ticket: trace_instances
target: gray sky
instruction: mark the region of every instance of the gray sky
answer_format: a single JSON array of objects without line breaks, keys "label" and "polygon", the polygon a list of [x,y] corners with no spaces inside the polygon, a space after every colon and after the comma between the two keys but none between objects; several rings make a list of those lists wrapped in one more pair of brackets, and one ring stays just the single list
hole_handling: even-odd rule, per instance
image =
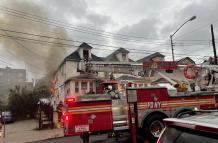
[{"label": "gray sky", "polygon": [[[171,61],[171,51],[169,37],[170,33],[173,33],[184,22],[194,15],[198,18],[188,23],[174,35],[173,40],[176,44],[175,49],[175,58],[179,59],[188,55],[197,62],[207,59],[207,56],[213,55],[212,50],[210,28],[210,24],[214,24],[215,36],[217,36],[218,24],[218,1],[216,0],[133,0],[57,0],[1,0],[0,5],[9,8],[37,15],[48,18],[57,20],[62,22],[62,28],[27,20],[16,16],[8,15],[5,9],[0,11],[0,28],[39,34],[44,35],[48,35],[54,37],[58,37],[91,43],[101,44],[101,46],[91,45],[96,48],[109,49],[111,50],[105,50],[93,49],[95,54],[99,56],[106,56],[118,47],[122,47],[130,49],[146,50],[140,52],[135,50],[131,50],[130,58],[137,60],[155,51],[164,53],[167,59]],[[47,66],[52,65],[51,61],[54,61],[54,65],[60,62],[63,57],[76,49],[76,47],[80,43],[66,43],[74,46],[68,47],[63,50],[57,49],[51,49],[54,45],[30,43],[2,37],[0,59],[9,63],[0,62],[0,67],[10,66],[14,68],[27,68],[30,74],[37,77],[49,71],[44,71],[37,66],[44,68],[51,68]],[[0,34],[5,34],[2,30]],[[56,54],[61,52],[61,56]],[[113,47],[107,47],[108,45]]]}]

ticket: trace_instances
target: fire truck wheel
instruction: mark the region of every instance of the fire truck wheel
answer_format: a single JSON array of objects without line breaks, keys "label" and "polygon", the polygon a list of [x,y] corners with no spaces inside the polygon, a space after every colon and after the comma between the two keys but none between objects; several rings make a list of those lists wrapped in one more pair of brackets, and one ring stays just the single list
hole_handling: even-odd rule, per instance
[{"label": "fire truck wheel", "polygon": [[151,143],[155,143],[157,140],[161,133],[164,128],[165,127],[163,122],[164,116],[156,114],[151,116],[146,119],[145,120],[143,128],[143,133],[146,139],[147,138]]}]

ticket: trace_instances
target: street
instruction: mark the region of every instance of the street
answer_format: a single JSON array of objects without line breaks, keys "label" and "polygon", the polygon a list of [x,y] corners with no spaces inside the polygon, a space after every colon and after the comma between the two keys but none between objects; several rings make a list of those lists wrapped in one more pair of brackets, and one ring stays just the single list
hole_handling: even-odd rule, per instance
[{"label": "street", "polygon": [[13,123],[7,124],[6,125],[6,134],[5,138],[0,138],[0,143],[2,141],[6,143],[18,143],[31,142],[53,138],[63,137],[62,129],[56,129],[50,130],[52,129],[42,130],[37,130],[37,121],[35,120],[25,120],[23,121],[17,121]]},{"label": "street", "polygon": [[[128,134],[124,135],[116,139],[117,138],[107,138],[107,135],[103,135],[91,136],[90,139],[90,143],[130,143],[131,141],[131,140]],[[60,138],[50,139],[41,141],[33,142],[34,143],[82,143],[82,139],[81,141],[80,137],[62,137]]]}]

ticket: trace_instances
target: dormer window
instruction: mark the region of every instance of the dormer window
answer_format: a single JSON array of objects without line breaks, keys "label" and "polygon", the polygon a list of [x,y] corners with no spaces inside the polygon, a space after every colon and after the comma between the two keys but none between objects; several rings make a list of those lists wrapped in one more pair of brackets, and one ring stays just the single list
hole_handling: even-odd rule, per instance
[{"label": "dormer window", "polygon": [[122,53],[122,60],[125,61],[126,61],[126,53]]},{"label": "dormer window", "polygon": [[86,59],[86,62],[89,58],[89,50],[83,50],[83,57],[85,61]]}]

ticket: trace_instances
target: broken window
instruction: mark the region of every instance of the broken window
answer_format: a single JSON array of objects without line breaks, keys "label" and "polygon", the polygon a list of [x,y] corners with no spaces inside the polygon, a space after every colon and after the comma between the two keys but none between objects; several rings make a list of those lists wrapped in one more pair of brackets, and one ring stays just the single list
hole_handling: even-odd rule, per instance
[{"label": "broken window", "polygon": [[89,58],[89,51],[87,50],[83,50],[83,58],[86,60],[90,59]]}]

